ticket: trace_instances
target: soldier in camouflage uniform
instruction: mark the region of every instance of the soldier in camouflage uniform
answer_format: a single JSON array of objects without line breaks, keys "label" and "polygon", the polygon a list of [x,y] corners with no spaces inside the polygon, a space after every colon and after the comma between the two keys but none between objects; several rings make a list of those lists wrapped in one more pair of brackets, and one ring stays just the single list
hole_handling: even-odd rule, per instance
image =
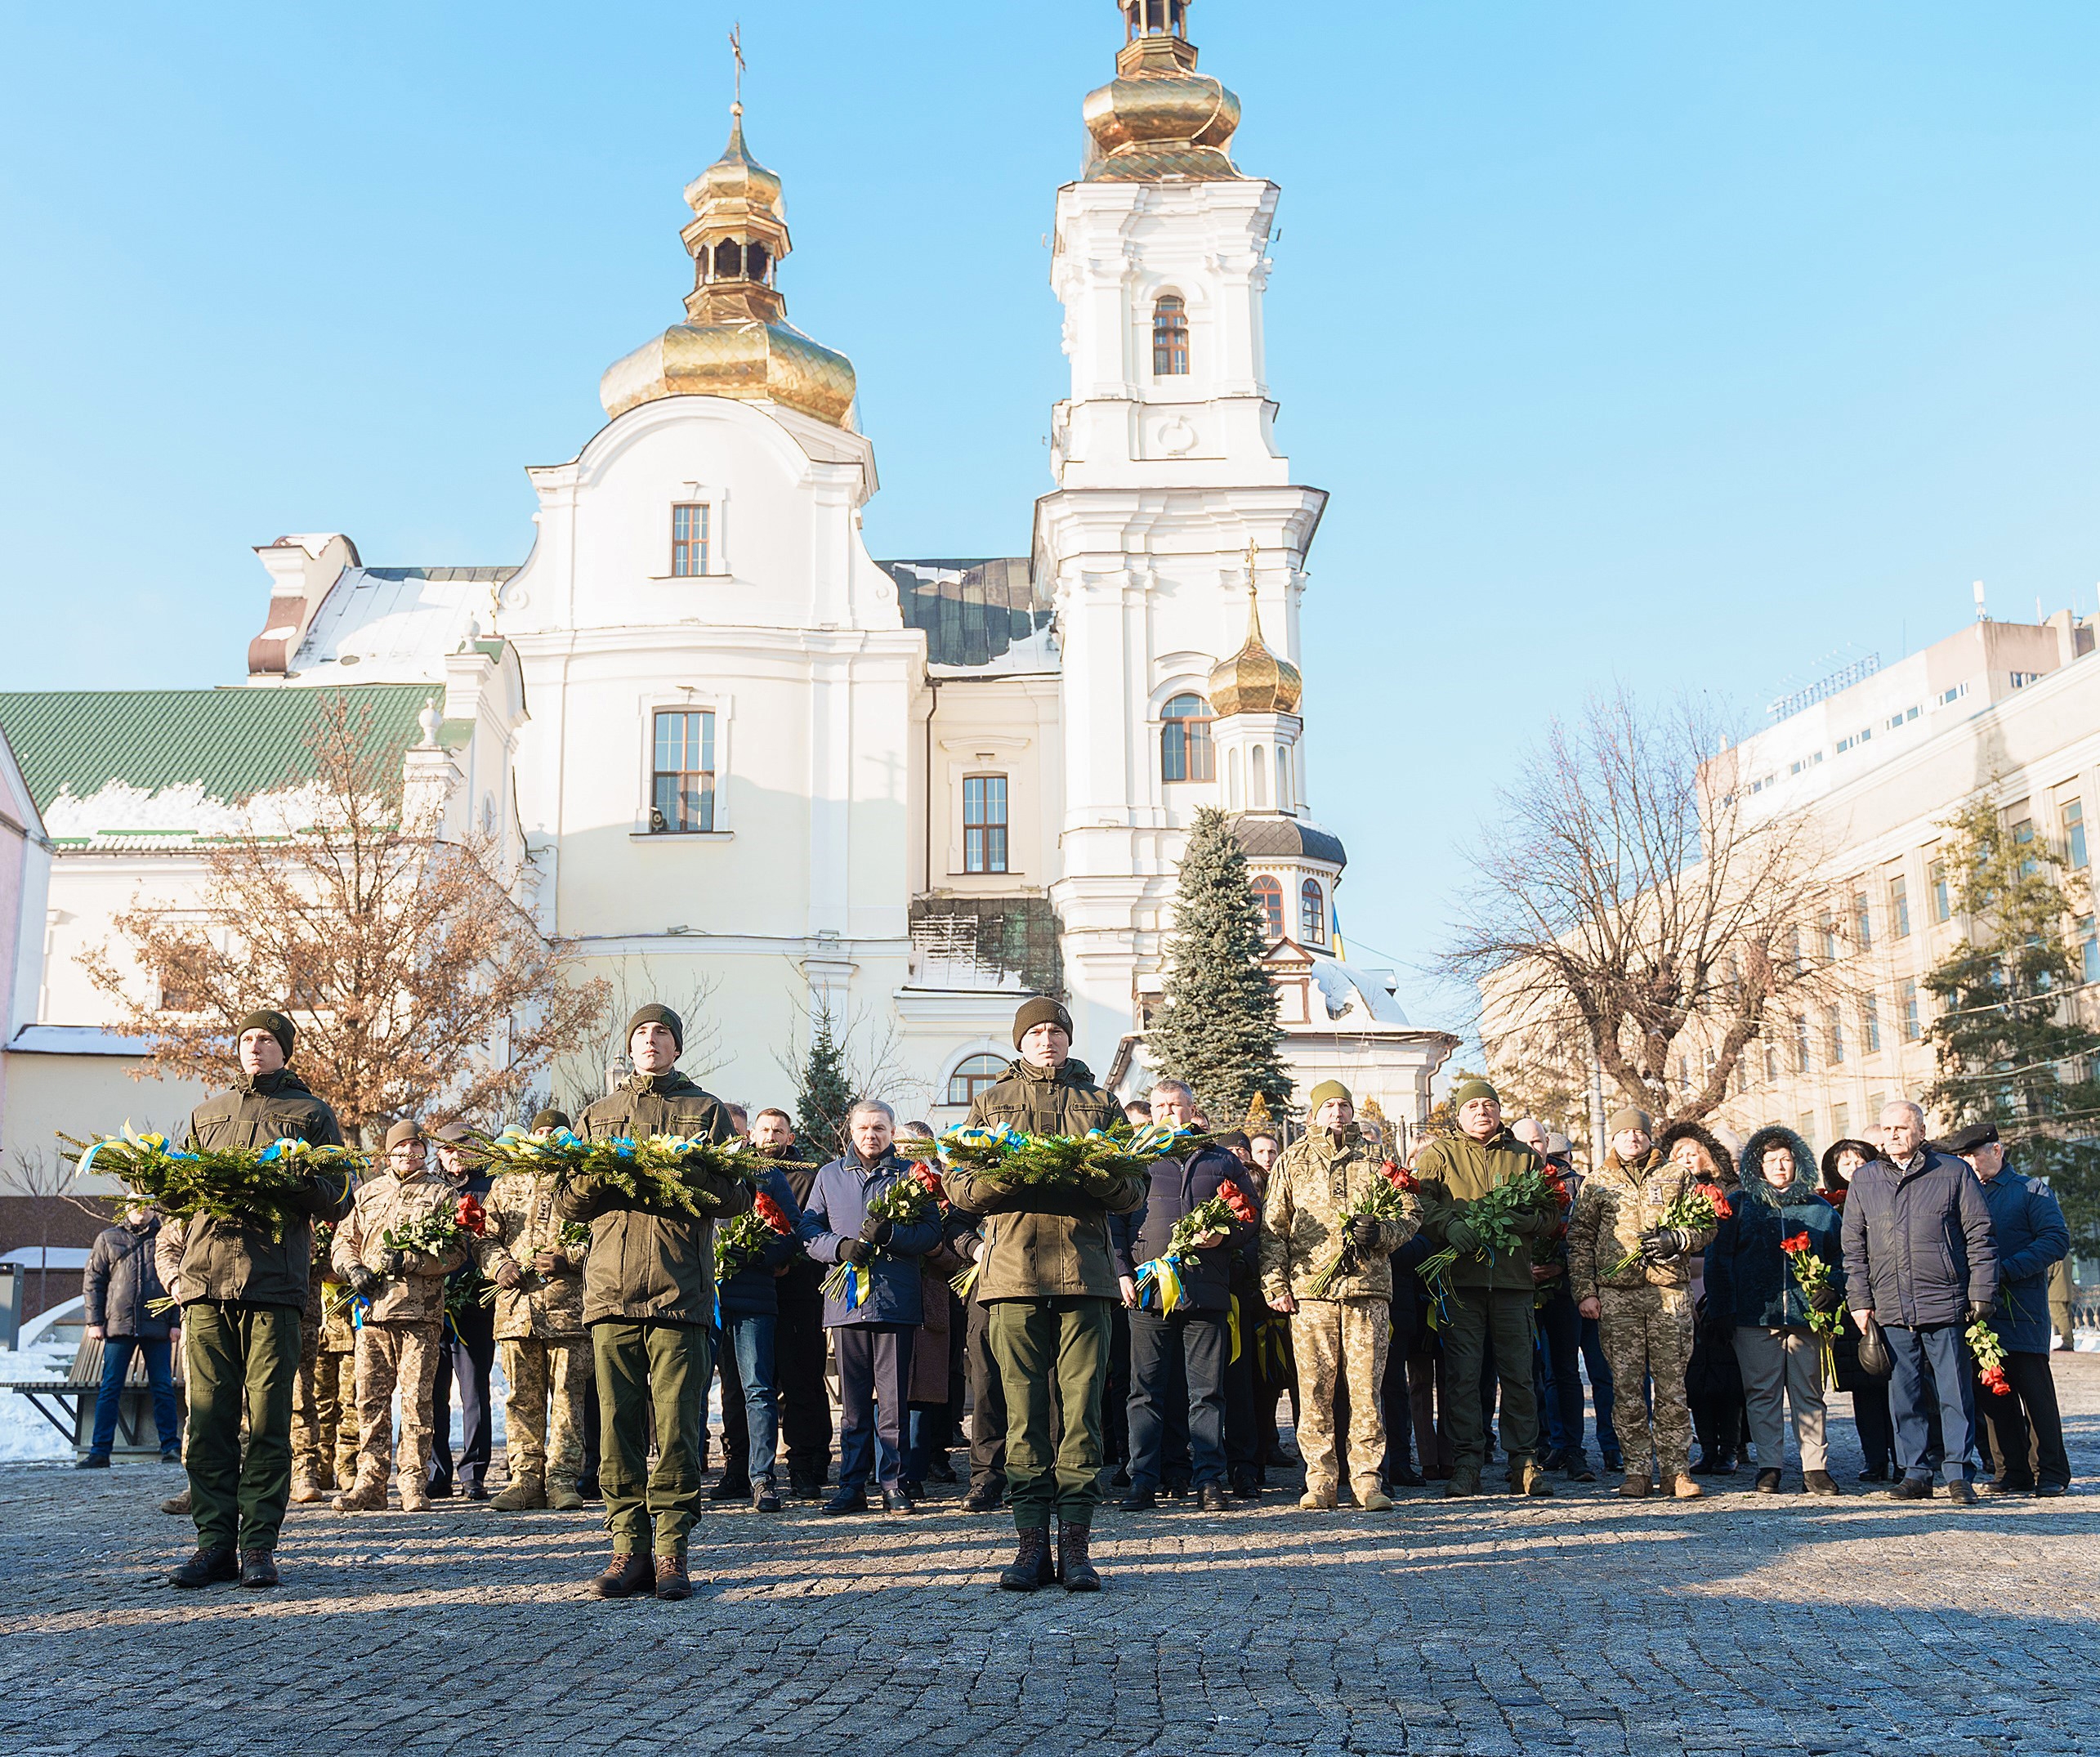
[{"label": "soldier in camouflage uniform", "polygon": [[324,1303],[342,1290],[333,1266],[331,1229],[330,1257],[324,1271],[328,1281],[324,1294],[316,1371],[316,1408],[323,1459],[329,1463],[333,1486],[339,1490],[349,1488],[355,1482],[359,1453],[359,1425],[355,1373],[356,1332],[346,1309],[327,1313]]},{"label": "soldier in camouflage uniform", "polygon": [[[1625,1453],[1627,1473],[1620,1493],[1637,1499],[1651,1492],[1646,1457],[1652,1444],[1662,1491],[1681,1499],[1700,1498],[1702,1491],[1688,1472],[1691,1433],[1685,1379],[1695,1338],[1689,1262],[1713,1237],[1712,1229],[1691,1230],[1664,1225],[1663,1216],[1674,1201],[1697,1182],[1688,1163],[1668,1160],[1651,1143],[1651,1119],[1639,1109],[1628,1107],[1611,1118],[1611,1147],[1602,1166],[1585,1179],[1575,1205],[1569,1232],[1571,1286],[1583,1316],[1598,1319],[1602,1343],[1614,1379],[1614,1422]],[[1615,1274],[1612,1268],[1631,1253],[1638,1260]],[[1647,1387],[1653,1379],[1652,1419]]]},{"label": "soldier in camouflage uniform", "polygon": [[[1356,1502],[1367,1511],[1392,1507],[1382,1479],[1385,1442],[1379,1394],[1391,1334],[1392,1254],[1414,1236],[1420,1223],[1420,1208],[1412,1193],[1402,1194],[1405,1218],[1393,1222],[1345,1217],[1383,1177],[1381,1153],[1369,1146],[1355,1122],[1352,1096],[1339,1081],[1325,1081],[1315,1087],[1308,1101],[1313,1127],[1285,1151],[1268,1178],[1259,1245],[1263,1297],[1273,1310],[1289,1315],[1299,1388],[1298,1443],[1307,1473],[1302,1508],[1331,1511],[1338,1500],[1338,1468],[1334,1422],[1336,1379],[1345,1374],[1348,1389],[1350,1473]],[[1311,1295],[1310,1285],[1338,1251],[1347,1250],[1344,1272],[1322,1298]]]},{"label": "soldier in camouflage uniform", "polygon": [[324,1280],[333,1273],[329,1262],[334,1227],[328,1223],[317,1223],[314,1228],[311,1272],[302,1325],[302,1348],[294,1388],[293,1418],[293,1485],[289,1500],[298,1504],[318,1503],[336,1485],[331,1455],[334,1424],[333,1397],[321,1382],[324,1297],[336,1290]]},{"label": "soldier in camouflage uniform", "polygon": [[392,1125],[386,1138],[389,1173],[370,1178],[359,1190],[351,1211],[338,1227],[332,1254],[336,1272],[370,1308],[358,1330],[356,1363],[360,1450],[357,1481],[332,1503],[337,1511],[384,1510],[393,1436],[391,1403],[398,1384],[402,1409],[398,1486],[404,1512],[426,1511],[432,1427],[432,1398],[439,1349],[444,1342],[445,1277],[466,1259],[465,1247],[456,1245],[435,1256],[392,1251],[382,1243],[385,1233],[432,1214],[450,1213],[458,1201],[451,1183],[427,1174],[427,1147],[419,1125],[405,1120]]},{"label": "soldier in camouflage uniform", "polygon": [[[480,1271],[498,1289],[494,1327],[508,1390],[505,1402],[506,1445],[511,1483],[491,1504],[501,1512],[544,1507],[574,1511],[584,1504],[576,1485],[582,1468],[583,1406],[593,1369],[589,1336],[583,1323],[582,1263],[588,1240],[565,1242],[566,1223],[554,1214],[556,1176],[549,1171],[507,1173],[495,1180],[487,1200],[485,1228],[476,1250]],[[534,1130],[570,1126],[566,1116],[549,1111],[534,1118]]]}]

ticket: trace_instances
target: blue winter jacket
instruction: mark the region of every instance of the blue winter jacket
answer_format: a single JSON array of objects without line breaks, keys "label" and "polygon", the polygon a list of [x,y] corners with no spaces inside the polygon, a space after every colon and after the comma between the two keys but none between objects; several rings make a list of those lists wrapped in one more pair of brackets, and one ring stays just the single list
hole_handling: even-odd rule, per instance
[{"label": "blue winter jacket", "polygon": [[[1841,1224],[1838,1213],[1815,1189],[1817,1166],[1809,1147],[1791,1129],[1772,1126],[1753,1134],[1741,1157],[1741,1185],[1731,1196],[1731,1214],[1720,1222],[1705,1254],[1705,1297],[1709,1319],[1753,1329],[1807,1328],[1810,1312],[1781,1247],[1783,1239],[1806,1232],[1814,1253],[1832,1267],[1831,1285],[1841,1292],[1845,1285]],[[1778,1144],[1789,1147],[1796,1166],[1794,1181],[1784,1191],[1775,1188],[1763,1174],[1764,1151]]]},{"label": "blue winter jacket", "polygon": [[[804,1250],[798,1235],[771,1235],[758,1256],[749,1265],[719,1285],[720,1309],[725,1321],[739,1317],[777,1315],[779,1311],[779,1278],[775,1272],[802,1257]],[[778,1204],[791,1221],[799,1226],[801,1211],[786,1174],[775,1167],[762,1174],[757,1189]]]},{"label": "blue winter jacket", "polygon": [[[1167,1157],[1154,1162],[1145,1202],[1128,1213],[1109,1216],[1110,1249],[1118,1276],[1134,1276],[1137,1263],[1162,1256],[1168,1248],[1173,1226],[1192,1209],[1217,1196],[1222,1182],[1232,1181],[1252,1204],[1251,1182],[1236,1156],[1225,1148],[1208,1147],[1191,1155],[1186,1161]],[[1235,1223],[1226,1227],[1223,1242],[1196,1253],[1181,1268],[1187,1309],[1222,1312],[1230,1307],[1231,1259],[1244,1249],[1257,1229]]]},{"label": "blue winter jacket", "polygon": [[[856,1153],[832,1161],[818,1171],[799,1223],[799,1232],[811,1259],[825,1264],[837,1264],[840,1243],[861,1236],[869,1203],[909,1172],[909,1165],[890,1151],[873,1165],[865,1165]],[[921,1325],[923,1317],[918,1258],[939,1243],[943,1228],[937,1208],[923,1220],[896,1229],[889,1244],[877,1251],[867,1267],[873,1273],[873,1287],[861,1306],[848,1312],[842,1299],[825,1297],[824,1323],[828,1327],[863,1324]]]},{"label": "blue winter jacket", "polygon": [[1880,1157],[1860,1168],[1853,1178],[1843,1211],[1843,1237],[1848,1306],[1856,1309],[1864,1294],[1881,1324],[1916,1328],[1961,1322],[1971,1302],[1989,1306],[1997,1295],[1998,1261],[1990,1213],[1980,1181],[1965,1161],[1925,1147],[1914,1169],[1904,1170]]},{"label": "blue winter jacket", "polygon": [[2007,1164],[1994,1178],[1982,1181],[1998,1254],[1999,1305],[1991,1322],[2005,1348],[2011,1352],[2047,1353],[2053,1345],[2047,1286],[2050,1266],[2069,1254],[2070,1242],[2066,1223],[2057,1199],[2044,1184],[2017,1174]]}]

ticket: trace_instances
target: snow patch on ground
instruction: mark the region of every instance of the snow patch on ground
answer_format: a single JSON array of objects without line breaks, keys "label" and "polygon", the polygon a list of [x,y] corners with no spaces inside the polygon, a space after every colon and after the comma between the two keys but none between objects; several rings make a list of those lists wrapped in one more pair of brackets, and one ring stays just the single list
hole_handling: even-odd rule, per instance
[{"label": "snow patch on ground", "polygon": [[[18,1393],[0,1393],[0,1462],[59,1460],[74,1456],[74,1447],[33,1406],[29,1398]],[[36,1346],[17,1352],[0,1352],[0,1380],[62,1380],[70,1370],[78,1346],[73,1341]],[[52,1400],[44,1399],[46,1407],[53,1407]]]}]

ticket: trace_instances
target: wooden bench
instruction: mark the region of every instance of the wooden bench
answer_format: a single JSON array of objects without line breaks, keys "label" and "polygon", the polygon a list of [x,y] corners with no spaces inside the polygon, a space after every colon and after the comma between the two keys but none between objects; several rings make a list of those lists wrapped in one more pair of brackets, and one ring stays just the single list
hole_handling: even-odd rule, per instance
[{"label": "wooden bench", "polygon": [[[20,1393],[81,1455],[90,1451],[93,1433],[95,1407],[101,1385],[105,1344],[101,1339],[83,1336],[66,1375],[62,1379],[0,1382],[0,1390]],[[113,1455],[159,1455],[160,1447],[153,1415],[150,1387],[143,1352],[134,1350],[120,1398]],[[179,1351],[172,1363],[179,1389],[183,1375]],[[178,1428],[185,1412],[178,1394]]]}]

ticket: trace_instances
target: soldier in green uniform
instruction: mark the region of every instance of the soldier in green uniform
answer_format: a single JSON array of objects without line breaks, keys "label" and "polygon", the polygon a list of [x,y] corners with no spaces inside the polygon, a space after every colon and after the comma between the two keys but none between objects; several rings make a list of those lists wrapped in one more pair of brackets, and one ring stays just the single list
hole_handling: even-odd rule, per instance
[{"label": "soldier in green uniform", "polygon": [[[1016,1560],[999,1577],[1003,1589],[1028,1592],[1052,1579],[1048,1527],[1054,1509],[1059,1522],[1057,1574],[1069,1591],[1098,1590],[1101,1580],[1088,1555],[1101,1460],[1102,1406],[1114,1303],[1120,1296],[1107,1228],[1107,1214],[1130,1212],[1144,1200],[1145,1178],[1125,1182],[1101,1200],[1007,1188],[995,1178],[957,1167],[945,1180],[953,1206],[988,1219],[976,1294],[987,1306],[990,1349],[999,1367],[1008,1416],[1005,1468],[1018,1537]],[[1121,1108],[1070,1053],[1072,1019],[1057,1000],[1037,996],[1020,1006],[1012,1031],[1018,1058],[972,1102],[969,1123],[1045,1135],[1081,1136],[1122,1120]],[[1052,1451],[1052,1395],[1062,1415],[1061,1439]]]},{"label": "soldier in green uniform", "polygon": [[[181,1309],[190,1417],[185,1458],[199,1547],[172,1577],[176,1586],[193,1589],[238,1577],[245,1586],[273,1587],[279,1578],[273,1556],[291,1491],[293,1409],[311,1271],[312,1219],[339,1220],[350,1207],[350,1178],[342,1174],[313,1174],[301,1195],[305,1214],[284,1223],[279,1238],[266,1226],[201,1214],[160,1232],[155,1264]],[[190,1120],[189,1145],[198,1151],[260,1146],[285,1138],[337,1147],[344,1139],[334,1114],[287,1066],[296,1040],[293,1023],[279,1012],[259,1011],[242,1020],[235,1036],[239,1071],[230,1089],[198,1107]]]},{"label": "soldier in green uniform", "polygon": [[[687,1541],[704,1500],[701,1462],[715,1307],[713,1221],[749,1210],[751,1190],[733,1176],[697,1179],[721,1204],[708,1218],[645,1206],[594,1177],[575,1178],[557,1196],[554,1211],[561,1220],[588,1222],[592,1230],[584,1260],[583,1317],[591,1333],[603,1425],[600,1477],[614,1551],[610,1564],[588,1584],[598,1598],[690,1598]],[[636,1072],[584,1112],[580,1132],[591,1140],[671,1134],[725,1143],[736,1133],[723,1105],[674,1067],[682,1049],[683,1023],[671,1008],[654,1004],[640,1008],[628,1024],[628,1046]],[[653,1470],[646,1464],[651,1410],[659,1458]]]}]

